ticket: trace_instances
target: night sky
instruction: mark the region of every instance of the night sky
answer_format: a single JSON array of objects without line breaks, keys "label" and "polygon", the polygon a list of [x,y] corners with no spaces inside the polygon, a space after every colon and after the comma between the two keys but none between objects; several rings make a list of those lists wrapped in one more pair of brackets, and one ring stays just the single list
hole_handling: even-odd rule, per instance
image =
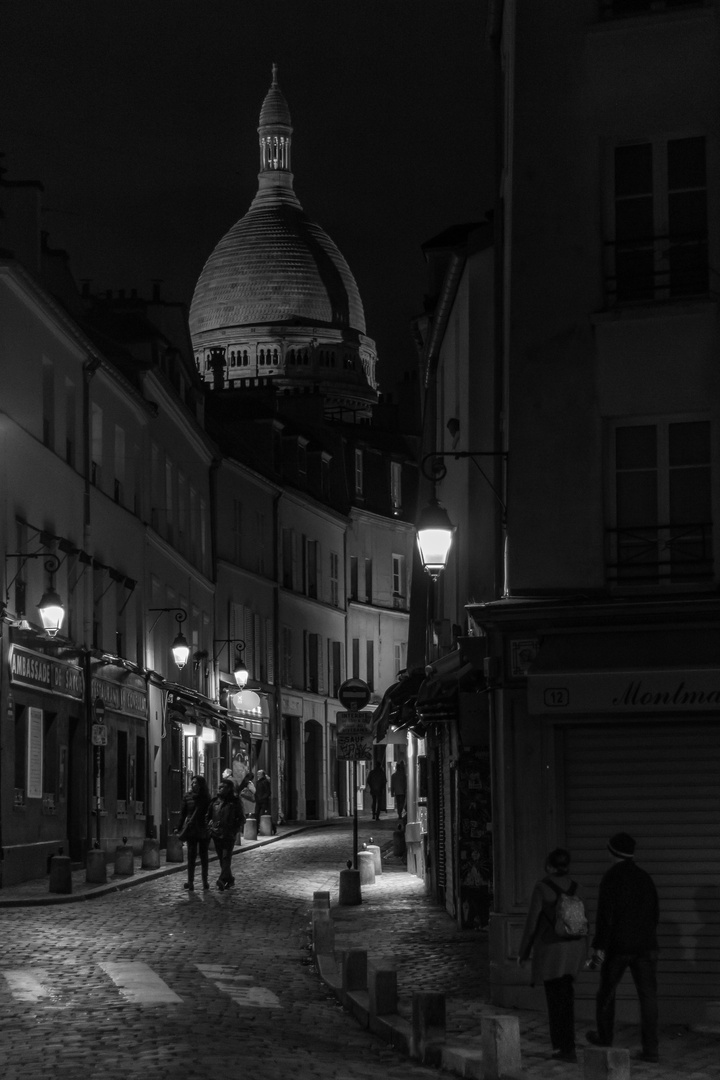
[{"label": "night sky", "polygon": [[391,391],[395,373],[416,362],[408,322],[421,310],[426,277],[420,245],[453,223],[481,220],[493,204],[490,55],[485,44],[485,0],[5,0],[0,10],[0,144],[8,180],[38,180],[44,185],[47,210],[43,224],[52,246],[67,249],[75,280],[90,279],[92,291],[136,288],[148,296],[152,279],[162,279],[164,297],[189,303],[197,276],[217,241],[246,212],[258,186],[257,124],[261,105],[270,84],[273,61],[292,115],[294,188],[306,212],[326,230],[349,262],[364,303],[368,333],[378,345],[380,388]]}]

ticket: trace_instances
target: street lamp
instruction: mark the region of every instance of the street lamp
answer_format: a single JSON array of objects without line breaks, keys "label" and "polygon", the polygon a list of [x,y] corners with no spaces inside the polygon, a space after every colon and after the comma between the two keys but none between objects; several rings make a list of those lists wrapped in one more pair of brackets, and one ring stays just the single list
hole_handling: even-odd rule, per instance
[{"label": "street lamp", "polygon": [[9,604],[10,587],[22,571],[26,560],[40,558],[44,559],[45,570],[51,575],[50,585],[45,590],[37,606],[45,632],[51,637],[55,637],[61,629],[65,613],[64,607],[60,596],[55,589],[53,583],[53,576],[59,568],[61,561],[57,555],[44,552],[34,553],[8,553],[5,557],[6,564],[9,558],[16,558],[24,560],[14,577],[7,585],[6,596]]},{"label": "street lamp", "polygon": [[151,628],[151,633],[161,614],[167,612],[174,612],[176,620],[178,624],[178,632],[171,646],[174,661],[179,670],[183,669],[187,663],[190,652],[190,647],[185,637],[180,628],[181,624],[187,619],[187,612],[184,608],[169,607],[165,608],[150,608],[149,611],[160,613]]},{"label": "street lamp", "polygon": [[[213,645],[235,644],[238,657],[233,668],[233,673],[238,687],[242,690],[246,686],[249,676],[249,672],[243,661],[242,655],[247,643],[242,639],[215,639]],[[214,658],[214,664],[219,659],[219,653]]]},{"label": "street lamp", "polygon": [[417,541],[423,567],[435,581],[446,566],[455,529],[446,511],[434,497],[421,513],[417,526]]}]

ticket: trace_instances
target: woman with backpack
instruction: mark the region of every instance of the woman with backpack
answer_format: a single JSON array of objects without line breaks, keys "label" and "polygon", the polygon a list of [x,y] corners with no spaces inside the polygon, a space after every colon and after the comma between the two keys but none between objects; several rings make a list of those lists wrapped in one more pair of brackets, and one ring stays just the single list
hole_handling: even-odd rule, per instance
[{"label": "woman with backpack", "polygon": [[546,998],[553,1060],[576,1062],[574,1004],[574,979],[586,960],[588,926],[578,885],[569,875],[570,855],[565,849],[557,848],[546,857],[546,876],[535,884],[518,955],[518,964],[524,964],[532,954],[531,985],[543,982]]}]

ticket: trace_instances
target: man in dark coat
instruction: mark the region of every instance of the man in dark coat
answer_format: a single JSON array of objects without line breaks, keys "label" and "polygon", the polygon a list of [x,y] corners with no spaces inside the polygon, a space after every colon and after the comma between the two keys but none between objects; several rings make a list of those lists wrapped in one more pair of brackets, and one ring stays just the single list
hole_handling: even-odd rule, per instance
[{"label": "man in dark coat", "polygon": [[657,891],[651,876],[634,862],[635,840],[626,833],[618,833],[610,838],[608,849],[614,863],[603,877],[599,887],[595,934],[592,943],[596,959],[601,962],[600,984],[596,997],[596,1014],[597,1030],[586,1033],[588,1041],[596,1045],[611,1046],[613,1041],[616,991],[624,973],[629,967],[638,995],[641,1018],[642,1052],[637,1056],[644,1062],[658,1062],[657,954],[658,950],[657,931],[659,912]]}]

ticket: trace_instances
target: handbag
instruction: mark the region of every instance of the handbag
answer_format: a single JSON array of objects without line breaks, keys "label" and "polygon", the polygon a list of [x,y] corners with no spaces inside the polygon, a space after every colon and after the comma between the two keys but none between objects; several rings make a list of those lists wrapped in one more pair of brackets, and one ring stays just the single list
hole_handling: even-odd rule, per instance
[{"label": "handbag", "polygon": [[187,835],[196,817],[197,810],[195,810],[185,821],[181,829],[179,829],[177,835],[181,842],[187,839]]}]

